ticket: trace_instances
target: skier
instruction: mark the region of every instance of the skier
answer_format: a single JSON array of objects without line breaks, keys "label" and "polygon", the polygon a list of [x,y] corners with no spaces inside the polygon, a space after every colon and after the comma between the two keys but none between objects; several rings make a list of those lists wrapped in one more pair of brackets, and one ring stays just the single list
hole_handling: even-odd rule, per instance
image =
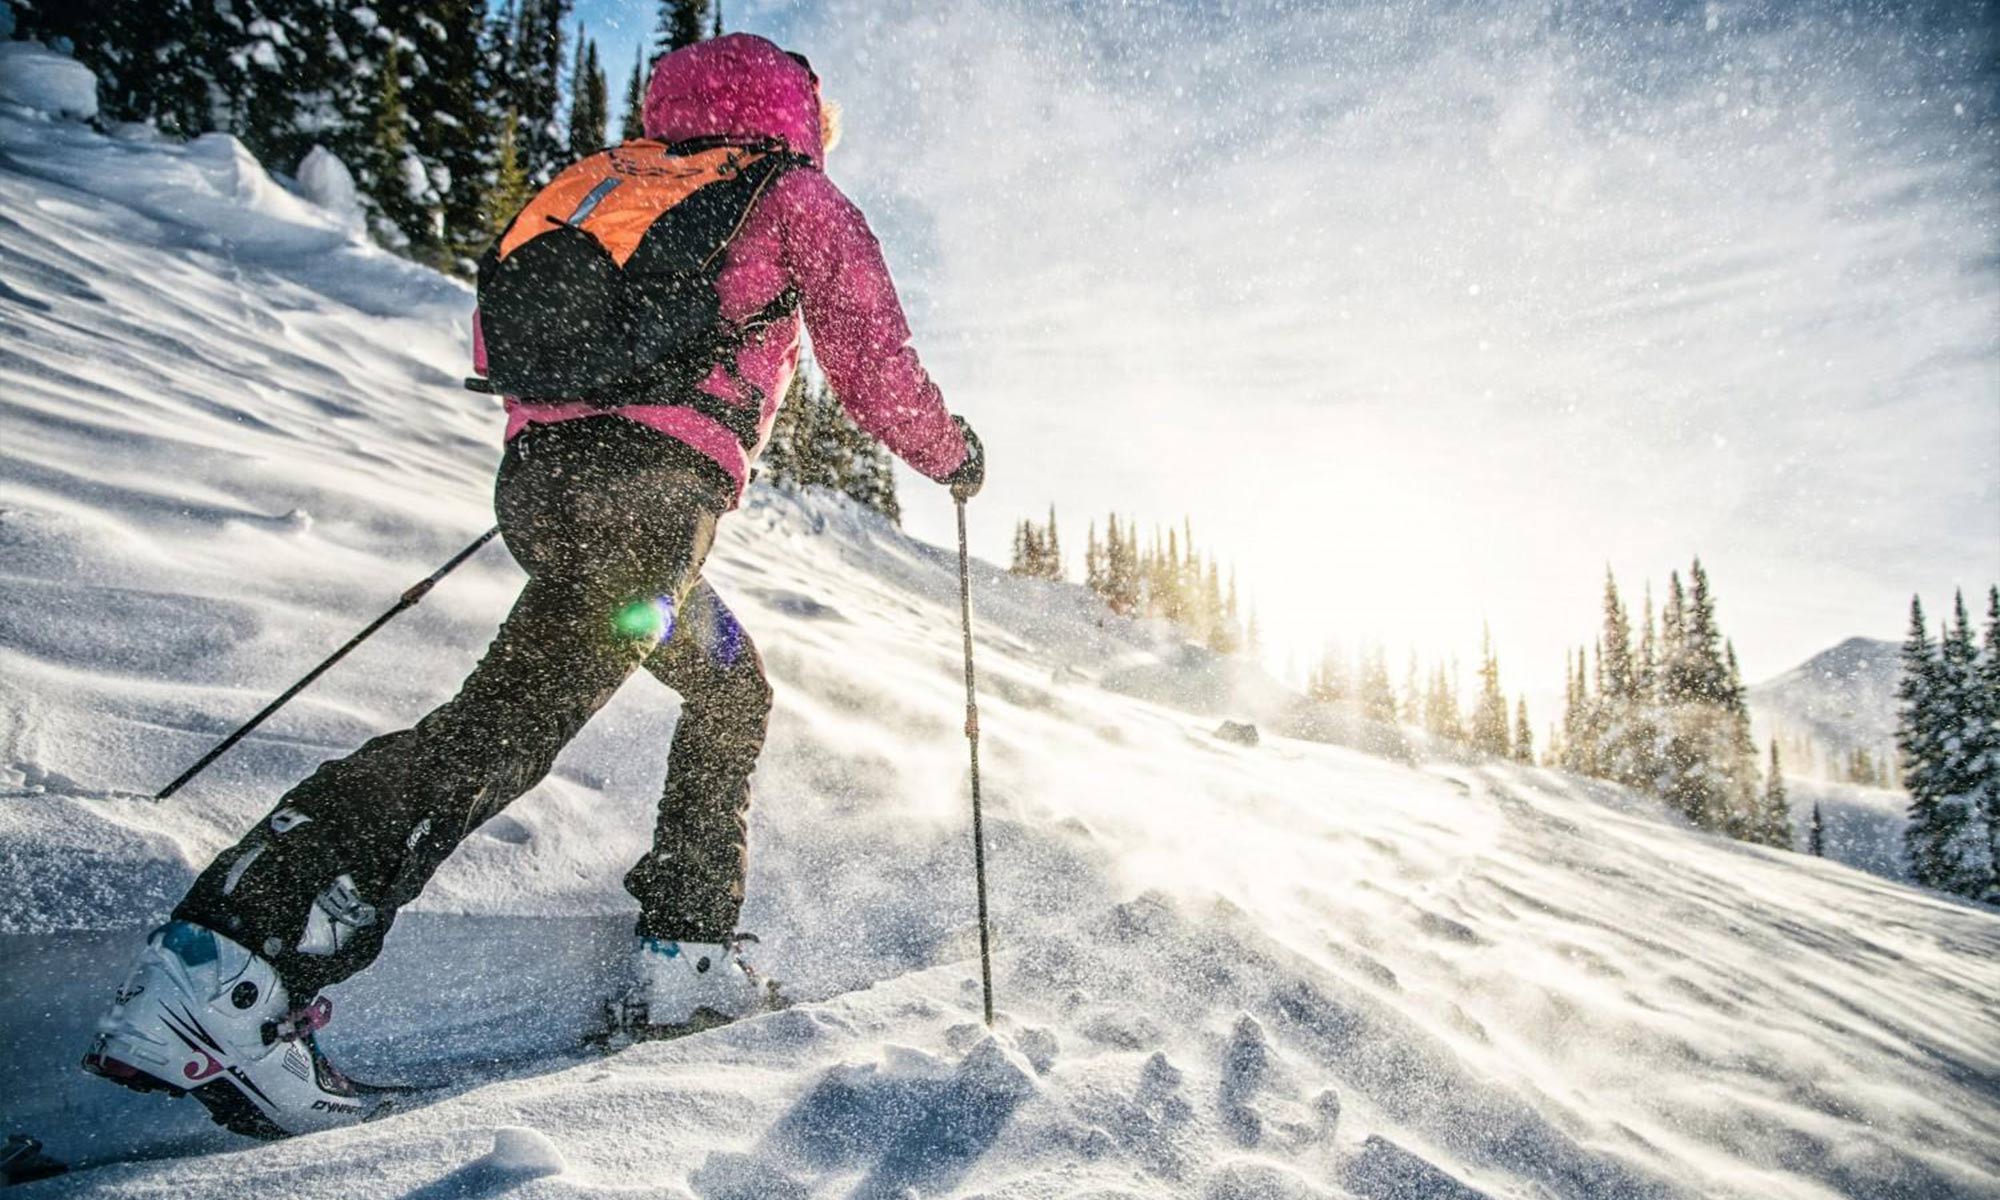
[{"label": "skier", "polygon": [[[838,124],[807,61],[753,35],[733,34],[681,48],[657,61],[644,106],[645,137],[584,161],[553,181],[487,252],[474,324],[474,366],[510,398],[494,503],[506,545],[530,578],[485,655],[453,698],[408,729],[380,736],[299,782],[241,842],[219,854],[144,948],[84,1060],[87,1068],[133,1088],[195,1094],[224,1126],[260,1136],[281,1136],[364,1119],[383,1104],[379,1091],[349,1081],[327,1061],[314,1036],[333,1014],[320,990],[368,966],[395,920],[460,841],[547,775],[558,752],[639,667],[683,696],[651,850],[623,879],[640,908],[632,999],[650,1026],[682,1030],[742,1015],[760,1004],[760,990],[739,951],[750,777],[763,742],[772,698],[755,645],[700,573],[721,516],[736,504],[798,363],[803,326],[833,389],[858,425],[963,502],[982,486],[985,456],[964,420],[950,415],[917,358],[878,245],[859,211],[821,171]],[[611,388],[605,379],[634,371],[651,325],[608,339],[575,306],[601,302],[606,289],[574,286],[582,274],[524,293],[551,271],[601,272],[688,250],[677,241],[716,229],[709,308],[696,369]],[[576,390],[523,397],[509,379],[577,379]],[[713,176],[706,209],[673,197]],[[684,321],[684,311],[649,293],[660,322]],[[610,255],[578,250],[587,234]]]}]

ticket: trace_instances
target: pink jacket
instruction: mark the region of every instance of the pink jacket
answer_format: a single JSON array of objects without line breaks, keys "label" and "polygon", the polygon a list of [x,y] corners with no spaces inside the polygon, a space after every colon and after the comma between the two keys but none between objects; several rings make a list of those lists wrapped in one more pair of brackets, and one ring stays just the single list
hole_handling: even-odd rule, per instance
[{"label": "pink jacket", "polygon": [[[941,481],[962,464],[969,450],[908,341],[911,335],[878,244],[860,212],[823,173],[818,87],[806,69],[768,40],[739,32],[688,46],[658,60],[644,105],[646,135],[669,143],[716,135],[780,139],[815,165],[790,169],[768,188],[731,244],[717,284],[722,314],[734,322],[753,316],[789,286],[797,289],[805,327],[832,388],[856,424],[925,476]],[[798,362],[802,335],[799,315],[772,324],[744,347],[737,360],[740,377],[762,397],[758,445],[760,453]],[[617,410],[625,417],[683,441],[713,459],[735,480],[739,499],[754,459],[723,424],[683,406],[633,406]],[[506,438],[511,439],[532,423],[569,420],[602,412],[588,404],[522,406],[509,399]],[[711,394],[740,405],[756,402],[719,365],[701,386]],[[474,313],[475,370],[486,371],[484,344]]]}]

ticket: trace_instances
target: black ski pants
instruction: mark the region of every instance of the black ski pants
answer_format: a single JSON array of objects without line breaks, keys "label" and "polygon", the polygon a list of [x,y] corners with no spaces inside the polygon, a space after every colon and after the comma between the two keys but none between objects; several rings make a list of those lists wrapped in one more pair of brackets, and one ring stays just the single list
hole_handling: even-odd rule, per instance
[{"label": "black ski pants", "polygon": [[533,426],[509,444],[496,484],[496,510],[506,545],[530,578],[490,647],[454,697],[408,729],[376,737],[344,759],[328,761],[283,797],[267,817],[202,873],[174,916],[215,929],[270,959],[300,1001],[372,963],[400,907],[415,897],[459,842],[546,776],[561,749],[641,666],[683,697],[652,849],[626,876],[625,887],[640,901],[640,935],[688,941],[724,941],[733,933],[742,898],[749,780],[766,733],[771,695],[756,647],[699,573],[728,500],[728,481],[714,465],[680,443],[614,415]]}]

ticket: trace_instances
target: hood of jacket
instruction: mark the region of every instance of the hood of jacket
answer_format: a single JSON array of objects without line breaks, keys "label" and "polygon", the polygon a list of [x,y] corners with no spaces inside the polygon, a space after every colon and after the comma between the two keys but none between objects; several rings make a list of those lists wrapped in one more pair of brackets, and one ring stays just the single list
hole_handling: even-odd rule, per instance
[{"label": "hood of jacket", "polygon": [[711,136],[739,137],[749,140],[775,138],[823,168],[824,152],[821,140],[820,102],[816,85],[808,71],[768,39],[745,33],[733,33],[689,45],[660,58],[655,65],[645,103],[643,121],[646,136],[669,143]]}]

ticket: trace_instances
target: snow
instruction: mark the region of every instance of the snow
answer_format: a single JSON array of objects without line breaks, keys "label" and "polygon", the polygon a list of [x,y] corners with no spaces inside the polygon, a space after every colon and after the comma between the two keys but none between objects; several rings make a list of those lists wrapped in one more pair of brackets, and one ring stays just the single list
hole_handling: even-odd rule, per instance
[{"label": "snow", "polygon": [[[16,105],[44,115],[85,120],[95,117],[98,111],[96,79],[86,67],[70,58],[31,42],[0,41],[0,102]],[[7,7],[4,19],[11,33],[12,11]]]},{"label": "snow", "polygon": [[358,237],[365,228],[365,217],[351,171],[339,158],[323,146],[315,145],[300,162],[296,177],[301,195],[335,217],[350,234]]},{"label": "snow", "polygon": [[[75,1070],[91,1023],[141,936],[202,864],[316,762],[416,717],[448,693],[481,649],[521,578],[498,548],[482,554],[167,804],[143,798],[487,525],[500,416],[464,390],[466,289],[355,241],[323,177],[290,194],[226,137],[173,147],[0,112],[0,324],[0,1051],[15,1083],[0,1092],[0,1126],[32,1133],[78,1169],[23,1196],[352,1196],[648,1194],[681,1197],[1678,1197],[1975,1196],[2000,1188],[2000,916],[1839,865],[1705,836],[1611,785],[1505,764],[1388,755],[1285,736],[1271,684],[1101,613],[1077,590],[974,567],[998,1021],[982,1027],[971,880],[954,558],[834,498],[757,489],[723,527],[708,572],[763,648],[779,697],[753,812],[754,863],[744,924],[796,1005],[700,1036],[597,1058],[574,1049],[627,946],[632,906],[617,882],[646,840],[677,703],[644,679],[627,686],[536,790],[469,840],[394,932],[377,967],[335,990],[329,1051],[361,1078],[452,1080],[442,1098],[362,1127],[261,1147],[212,1129],[193,1104],[125,1093]],[[1256,747],[1217,739],[1218,717],[1260,723]]]}]

